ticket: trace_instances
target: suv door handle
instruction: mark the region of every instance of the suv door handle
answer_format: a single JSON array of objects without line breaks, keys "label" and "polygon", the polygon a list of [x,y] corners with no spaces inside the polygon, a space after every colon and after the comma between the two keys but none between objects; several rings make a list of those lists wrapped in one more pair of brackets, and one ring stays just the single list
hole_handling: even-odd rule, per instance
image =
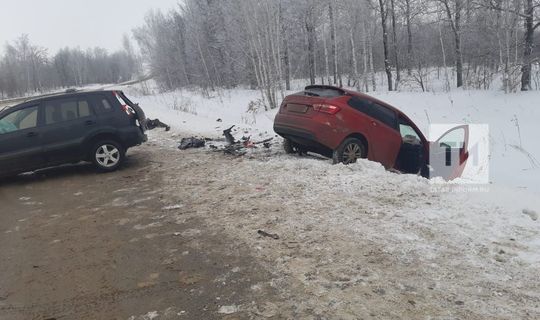
[{"label": "suv door handle", "polygon": [[94,125],[96,122],[92,120],[87,120],[86,122],[85,120],[85,125],[90,126],[90,125]]},{"label": "suv door handle", "polygon": [[372,125],[375,127],[378,125],[375,121],[372,121]]},{"label": "suv door handle", "polygon": [[30,132],[26,134],[26,137],[32,138],[30,137],[36,137],[38,134],[35,132]]}]

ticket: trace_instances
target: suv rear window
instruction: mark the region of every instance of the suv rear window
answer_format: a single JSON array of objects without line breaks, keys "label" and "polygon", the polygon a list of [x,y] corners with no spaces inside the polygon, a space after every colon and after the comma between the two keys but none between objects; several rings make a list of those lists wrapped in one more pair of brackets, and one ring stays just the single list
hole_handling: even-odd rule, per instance
[{"label": "suv rear window", "polygon": [[396,113],[392,110],[386,107],[368,100],[353,96],[348,102],[349,106],[350,106],[356,110],[365,114],[381,122],[394,129],[397,129],[397,122]]}]

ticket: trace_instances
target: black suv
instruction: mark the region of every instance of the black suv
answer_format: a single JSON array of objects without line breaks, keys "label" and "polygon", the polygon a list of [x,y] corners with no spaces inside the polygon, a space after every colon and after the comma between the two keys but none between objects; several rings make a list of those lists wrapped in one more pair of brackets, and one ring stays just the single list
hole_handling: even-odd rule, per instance
[{"label": "black suv", "polygon": [[72,92],[34,99],[0,111],[0,176],[7,176],[68,163],[75,163],[81,161],[92,161],[100,171],[113,171],[121,165],[129,148],[141,144],[147,140],[145,133],[145,116],[143,111],[138,105],[133,103],[120,91],[95,91],[91,92]]}]

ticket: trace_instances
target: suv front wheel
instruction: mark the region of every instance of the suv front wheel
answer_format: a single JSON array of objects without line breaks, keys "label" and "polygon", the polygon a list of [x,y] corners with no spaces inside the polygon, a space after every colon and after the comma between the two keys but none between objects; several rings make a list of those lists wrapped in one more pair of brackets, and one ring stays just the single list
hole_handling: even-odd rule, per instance
[{"label": "suv front wheel", "polygon": [[114,141],[111,140],[107,141],[102,141],[94,145],[92,152],[92,161],[97,168],[101,171],[106,172],[111,172],[116,170],[123,163],[125,156],[125,151],[123,147],[118,143]]}]

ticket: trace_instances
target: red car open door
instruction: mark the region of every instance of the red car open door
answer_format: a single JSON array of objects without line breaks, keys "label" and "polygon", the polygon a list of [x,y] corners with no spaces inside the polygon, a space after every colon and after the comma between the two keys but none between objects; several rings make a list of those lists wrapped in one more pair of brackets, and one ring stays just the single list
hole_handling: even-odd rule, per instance
[{"label": "red car open door", "polygon": [[469,126],[463,125],[451,129],[444,133],[436,142],[432,142],[430,148],[430,155],[429,162],[431,169],[430,178],[441,177],[448,181],[455,179],[461,176],[463,172],[469,156],[468,150],[469,136]]}]

